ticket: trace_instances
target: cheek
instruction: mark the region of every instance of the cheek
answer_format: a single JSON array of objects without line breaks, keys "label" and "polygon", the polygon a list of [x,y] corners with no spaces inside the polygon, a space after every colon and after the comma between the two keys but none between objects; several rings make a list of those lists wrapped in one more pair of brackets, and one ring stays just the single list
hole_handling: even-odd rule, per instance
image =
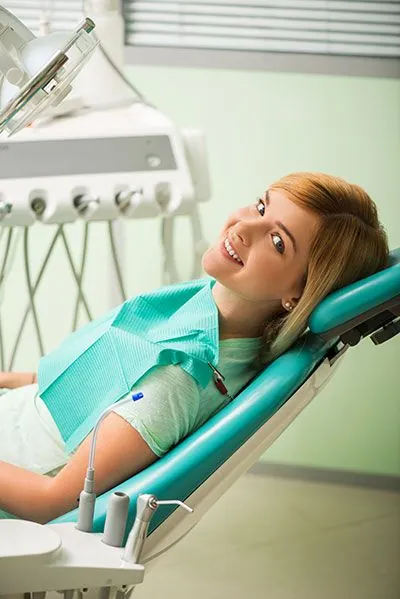
[{"label": "cheek", "polygon": [[269,247],[267,243],[263,243],[261,247],[257,248],[259,250],[252,254],[248,263],[249,270],[254,274],[258,274],[261,279],[267,278],[269,280],[280,278],[285,271],[285,265],[282,259],[273,249]]},{"label": "cheek", "polygon": [[215,253],[216,249],[215,246],[211,246],[203,255],[202,260],[202,269],[209,275],[213,277],[218,269],[218,261],[217,257]]},{"label": "cheek", "polygon": [[256,259],[250,260],[247,266],[247,280],[249,288],[255,294],[270,299],[275,299],[279,298],[286,293],[292,282],[293,278],[293,272],[289,265],[278,255],[275,256],[272,252],[266,249],[262,256],[258,255]]}]

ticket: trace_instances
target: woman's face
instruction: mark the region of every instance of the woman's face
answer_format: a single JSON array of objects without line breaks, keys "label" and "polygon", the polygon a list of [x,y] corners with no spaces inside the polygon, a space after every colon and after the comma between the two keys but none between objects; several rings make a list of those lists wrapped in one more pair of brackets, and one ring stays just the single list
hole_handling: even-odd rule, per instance
[{"label": "woman's face", "polygon": [[218,242],[208,249],[203,257],[203,267],[206,272],[235,294],[246,300],[253,302],[282,302],[291,301],[293,306],[301,295],[307,270],[308,256],[312,241],[318,227],[318,217],[311,212],[299,206],[289,199],[283,191],[275,189],[266,192],[264,196],[251,205],[234,212],[225,224],[219,237]]}]

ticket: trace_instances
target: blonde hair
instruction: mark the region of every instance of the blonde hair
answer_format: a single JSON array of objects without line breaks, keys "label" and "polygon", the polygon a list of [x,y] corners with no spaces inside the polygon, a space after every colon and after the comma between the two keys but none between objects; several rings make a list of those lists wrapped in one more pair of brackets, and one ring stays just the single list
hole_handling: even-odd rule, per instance
[{"label": "blonde hair", "polygon": [[309,317],[315,306],[327,295],[333,291],[372,274],[386,266],[388,255],[388,245],[386,233],[379,221],[376,205],[362,188],[338,178],[321,173],[299,173],[289,174],[268,188],[284,191],[287,197],[301,207],[314,213],[319,217],[320,225],[311,246],[303,293],[296,306],[290,313],[280,314],[267,325],[264,334],[264,347],[260,360],[263,365],[272,360],[289,348],[293,343],[306,329]]}]

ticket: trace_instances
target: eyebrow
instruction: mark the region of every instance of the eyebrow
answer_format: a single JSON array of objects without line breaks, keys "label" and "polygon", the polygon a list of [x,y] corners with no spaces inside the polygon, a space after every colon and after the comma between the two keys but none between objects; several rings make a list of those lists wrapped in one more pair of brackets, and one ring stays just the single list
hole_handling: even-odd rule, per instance
[{"label": "eyebrow", "polygon": [[[290,239],[292,241],[293,247],[295,252],[297,252],[297,246],[296,241],[293,235],[287,227],[281,222],[280,221],[276,221],[276,223],[286,234]],[[267,203],[269,203],[270,202],[269,191],[268,189],[264,194],[264,198]]]}]

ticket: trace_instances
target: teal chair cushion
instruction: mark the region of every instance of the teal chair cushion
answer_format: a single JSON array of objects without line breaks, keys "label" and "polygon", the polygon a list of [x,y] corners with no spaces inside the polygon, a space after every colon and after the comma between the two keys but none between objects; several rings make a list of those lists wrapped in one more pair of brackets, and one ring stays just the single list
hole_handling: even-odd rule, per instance
[{"label": "teal chair cushion", "polygon": [[342,325],[392,300],[400,294],[400,247],[390,253],[388,267],[377,273],[354,283],[329,295],[312,312],[309,323],[310,330],[317,334],[323,334],[336,329]]}]

